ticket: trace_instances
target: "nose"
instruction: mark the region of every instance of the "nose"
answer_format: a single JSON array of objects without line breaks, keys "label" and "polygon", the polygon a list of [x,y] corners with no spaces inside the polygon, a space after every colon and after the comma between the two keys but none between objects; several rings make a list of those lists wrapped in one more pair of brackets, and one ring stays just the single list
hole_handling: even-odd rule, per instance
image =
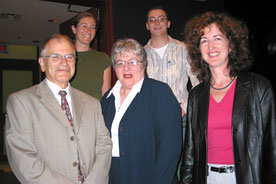
[{"label": "nose", "polygon": [[89,28],[88,26],[87,28],[83,30],[83,32],[88,33],[90,34],[91,30],[90,26]]},{"label": "nose", "polygon": [[85,26],[87,27],[82,27],[81,31],[85,33],[89,33],[94,29],[90,26]]},{"label": "nose", "polygon": [[67,65],[68,64],[66,58],[65,57],[61,57],[60,62],[62,65]]},{"label": "nose", "polygon": [[124,64],[123,69],[127,71],[128,69],[129,71],[129,63],[127,62],[125,62],[125,66]]},{"label": "nose", "polygon": [[156,24],[160,24],[159,20],[157,18],[154,23]]},{"label": "nose", "polygon": [[209,41],[208,44],[208,49],[211,50],[215,47],[215,43],[214,45],[213,41]]}]

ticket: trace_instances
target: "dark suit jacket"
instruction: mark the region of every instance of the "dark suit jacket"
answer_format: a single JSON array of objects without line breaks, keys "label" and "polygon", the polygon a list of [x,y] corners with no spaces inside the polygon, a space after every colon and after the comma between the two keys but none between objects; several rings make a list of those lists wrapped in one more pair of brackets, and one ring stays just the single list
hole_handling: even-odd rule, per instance
[{"label": "dark suit jacket", "polygon": [[[177,167],[181,152],[182,142],[182,132],[181,121],[180,106],[168,85],[164,83],[151,79],[145,77],[140,93],[137,94],[125,113],[120,123],[119,130],[120,167],[119,165],[121,176],[121,184],[168,184],[172,183]],[[103,113],[106,125],[109,130],[111,129],[111,125],[115,114],[115,107],[113,94],[108,97],[109,91],[108,91],[101,100]],[[113,183],[111,179],[110,183]]]}]

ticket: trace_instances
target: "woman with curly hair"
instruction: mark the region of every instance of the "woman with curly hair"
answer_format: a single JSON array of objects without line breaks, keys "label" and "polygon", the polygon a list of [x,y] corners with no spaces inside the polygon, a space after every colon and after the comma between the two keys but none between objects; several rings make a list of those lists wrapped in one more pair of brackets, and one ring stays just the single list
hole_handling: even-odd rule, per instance
[{"label": "woman with curly hair", "polygon": [[244,23],[228,14],[222,13],[207,12],[201,15],[193,17],[186,25],[185,30],[186,45],[191,59],[191,66],[201,83],[190,92],[187,111],[187,123],[186,134],[181,167],[181,183],[206,184],[204,183],[213,184],[221,183],[228,184],[243,184],[248,183],[252,184],[271,183],[275,183],[276,179],[276,122],[275,99],[272,87],[268,80],[259,75],[245,71],[250,67],[252,61],[248,45],[248,29]]}]

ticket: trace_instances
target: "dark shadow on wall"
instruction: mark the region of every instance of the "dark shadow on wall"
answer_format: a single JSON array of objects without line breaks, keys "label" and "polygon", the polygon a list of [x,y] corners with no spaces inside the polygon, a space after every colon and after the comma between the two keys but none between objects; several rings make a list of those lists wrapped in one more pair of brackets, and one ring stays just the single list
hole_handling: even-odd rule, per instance
[{"label": "dark shadow on wall", "polygon": [[254,58],[252,71],[261,75],[269,79],[272,84],[275,92],[276,90],[276,79],[275,74],[276,50],[276,19],[273,1],[265,0],[261,2],[259,1],[255,2],[251,1],[240,1],[236,2],[232,0],[224,0],[225,10],[230,13],[234,16],[239,18],[246,22],[250,33],[249,38],[252,54]]},{"label": "dark shadow on wall", "polygon": [[5,172],[1,170],[0,171],[0,180],[2,184],[20,184],[20,183],[12,172]]},{"label": "dark shadow on wall", "polygon": [[144,0],[136,0],[132,1],[120,0],[113,0],[113,9],[114,31],[114,36],[115,40],[127,37],[133,38],[140,42],[144,46],[150,38],[150,33],[146,30],[146,15],[149,9],[154,6],[160,5],[165,8],[168,12],[171,20],[171,28],[169,29],[169,33],[172,37],[180,40],[184,39],[182,35],[185,25],[188,19],[193,16],[200,13],[210,10],[223,11],[224,7],[224,2],[220,0],[200,0],[202,1],[194,0],[154,0],[150,1]]}]

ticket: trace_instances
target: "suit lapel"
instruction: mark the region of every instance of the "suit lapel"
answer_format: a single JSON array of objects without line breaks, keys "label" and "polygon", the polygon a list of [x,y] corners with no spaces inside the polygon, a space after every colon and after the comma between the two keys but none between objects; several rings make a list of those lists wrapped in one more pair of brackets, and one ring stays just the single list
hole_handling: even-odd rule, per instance
[{"label": "suit lapel", "polygon": [[[146,90],[145,87],[148,83],[148,79],[149,78],[145,77],[141,88],[140,92],[136,95],[124,114],[120,122],[120,126],[124,125],[124,123],[131,123],[133,118],[135,118],[137,103],[142,103],[142,101],[140,99],[141,96],[145,97],[144,91]],[[106,125],[109,130],[111,130],[112,123],[116,112],[115,107],[115,98],[113,94],[111,94],[107,99],[103,100],[105,102],[101,105],[103,105],[103,112],[105,120]],[[105,96],[102,98],[106,98]],[[142,92],[142,96],[141,94]]]},{"label": "suit lapel", "polygon": [[[199,98],[198,102],[200,105],[199,109],[200,113],[198,117],[201,119],[197,122],[201,122],[199,127],[201,132],[205,132],[206,133],[208,122],[209,103],[210,95],[210,87],[209,83],[204,83],[204,85],[200,91],[199,89]],[[202,136],[206,136],[207,134],[206,135],[202,135]],[[196,104],[195,104],[196,106],[198,105]]]},{"label": "suit lapel", "polygon": [[127,122],[129,125],[131,122],[135,122],[132,119],[136,117],[135,115],[136,113],[137,108],[136,110],[136,108],[140,106],[136,104],[138,103],[142,103],[141,102],[139,99],[141,95],[139,94],[141,93],[137,93],[136,95],[127,109],[121,120],[120,125],[120,126]]},{"label": "suit lapel", "polygon": [[141,107],[143,105],[138,105],[142,103],[143,103],[143,97],[144,99],[147,95],[147,93],[148,87],[147,87],[149,83],[149,80],[145,75],[144,79],[140,92],[138,92],[130,104],[122,118],[120,124],[120,126],[127,122],[129,125],[131,122],[135,122],[135,120],[137,112],[137,108]]},{"label": "suit lapel", "polygon": [[81,95],[78,95],[78,91],[74,90],[76,89],[70,88],[70,93],[72,101],[73,115],[73,121],[76,134],[78,134],[80,128],[82,113],[83,115],[83,110],[85,102],[81,97]]},{"label": "suit lapel", "polygon": [[234,126],[236,124],[238,116],[242,108],[243,107],[249,93],[251,88],[249,79],[248,81],[245,73],[242,74],[238,76],[236,85],[234,102],[233,107],[232,126]]},{"label": "suit lapel", "polygon": [[65,126],[69,126],[69,123],[67,118],[65,114],[57,101],[57,100],[52,92],[48,86],[46,82],[46,80],[43,80],[38,86],[36,94],[41,97],[40,99],[41,101],[56,118],[60,120],[60,122],[64,124]]},{"label": "suit lapel", "polygon": [[[105,120],[106,125],[109,130],[111,130],[111,126],[115,115],[115,98],[113,94],[110,94],[112,95],[107,98],[108,99],[101,100],[106,102],[102,104],[103,112]],[[107,97],[102,97],[105,98]]]}]

